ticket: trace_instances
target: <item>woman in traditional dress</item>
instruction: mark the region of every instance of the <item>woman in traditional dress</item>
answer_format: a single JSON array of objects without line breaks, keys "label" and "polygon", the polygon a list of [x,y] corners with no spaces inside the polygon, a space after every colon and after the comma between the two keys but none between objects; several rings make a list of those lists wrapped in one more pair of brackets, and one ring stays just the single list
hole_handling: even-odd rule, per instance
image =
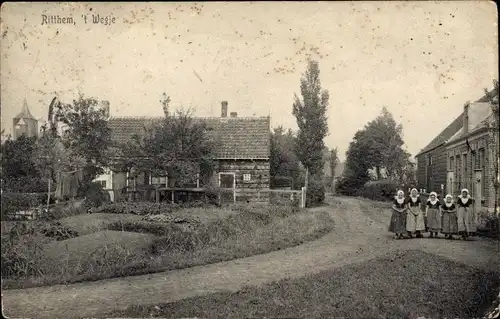
[{"label": "woman in traditional dress", "polygon": [[430,234],[430,238],[438,237],[438,232],[441,232],[441,213],[440,208],[441,204],[437,197],[437,193],[431,192],[428,200],[426,204],[425,216],[427,219],[427,227]]},{"label": "woman in traditional dress", "polygon": [[403,191],[399,190],[393,202],[392,209],[393,211],[389,227],[389,231],[394,233],[397,240],[403,238],[403,234],[406,230],[406,219],[407,209],[405,196]]},{"label": "woman in traditional dress", "polygon": [[410,196],[408,200],[408,209],[406,225],[408,236],[412,239],[412,233],[415,232],[418,239],[423,237],[421,233],[423,231],[425,231],[425,227],[424,214],[421,208],[421,202],[417,188],[413,188],[410,193]]},{"label": "woman in traditional dress", "polygon": [[442,232],[445,236],[446,239],[453,239],[453,235],[458,233],[457,213],[456,206],[453,202],[453,197],[449,194],[447,194],[444,202],[441,207],[442,219]]},{"label": "woman in traditional dress", "polygon": [[457,209],[458,231],[464,240],[469,236],[473,236],[476,231],[476,226],[475,215],[473,210],[473,206],[474,200],[470,197],[468,189],[463,189],[457,201]]}]

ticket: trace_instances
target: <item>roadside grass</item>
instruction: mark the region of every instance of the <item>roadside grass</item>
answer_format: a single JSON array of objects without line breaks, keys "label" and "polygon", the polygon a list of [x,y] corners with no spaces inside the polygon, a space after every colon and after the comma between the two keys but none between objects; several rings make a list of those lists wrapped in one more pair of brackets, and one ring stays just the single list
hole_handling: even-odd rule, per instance
[{"label": "roadside grass", "polygon": [[[62,225],[78,231],[79,236],[73,238],[45,243],[37,254],[31,253],[32,239],[29,245],[16,245],[15,256],[24,256],[23,260],[30,265],[32,271],[6,276],[2,275],[2,289],[10,289],[98,280],[110,278],[145,274],[219,262],[287,248],[318,238],[333,230],[335,223],[326,210],[316,209],[314,211],[294,209],[287,207],[252,205],[238,205],[227,208],[183,208],[167,214],[144,215],[95,213],[69,217],[57,221]],[[12,255],[4,255],[4,247],[2,244],[2,261]],[[34,234],[24,234],[21,238],[32,238]]]},{"label": "roadside grass", "polygon": [[416,318],[420,316],[427,318],[477,318],[482,316],[498,293],[500,282],[500,274],[495,272],[486,273],[468,266],[444,258],[418,251],[398,252],[390,258],[373,259],[362,263],[295,279],[288,279],[257,287],[248,287],[234,293],[216,293],[165,304],[145,305],[134,305],[122,310],[116,310],[105,314],[106,317],[158,317],[169,318],[192,317],[217,318],[241,318],[245,317],[290,318]]}]

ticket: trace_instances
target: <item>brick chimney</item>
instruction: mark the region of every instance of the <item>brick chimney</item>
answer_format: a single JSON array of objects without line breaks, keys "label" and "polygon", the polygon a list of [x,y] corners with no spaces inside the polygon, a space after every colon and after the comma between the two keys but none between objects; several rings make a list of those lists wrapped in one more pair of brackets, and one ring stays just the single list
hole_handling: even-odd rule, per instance
[{"label": "brick chimney", "polygon": [[231,118],[236,118],[237,116],[237,112],[231,112],[230,115]]},{"label": "brick chimney", "polygon": [[468,101],[464,104],[463,119],[463,134],[468,134],[469,128],[469,114],[470,102]]},{"label": "brick chimney", "polygon": [[221,117],[223,118],[227,117],[228,109],[228,102],[226,101],[222,101],[221,104]]}]

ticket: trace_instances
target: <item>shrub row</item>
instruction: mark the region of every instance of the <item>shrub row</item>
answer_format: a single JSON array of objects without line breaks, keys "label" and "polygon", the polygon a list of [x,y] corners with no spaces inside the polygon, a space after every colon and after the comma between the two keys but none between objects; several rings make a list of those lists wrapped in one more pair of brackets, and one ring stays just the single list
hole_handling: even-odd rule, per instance
[{"label": "shrub row", "polygon": [[19,211],[33,209],[47,202],[47,194],[39,193],[10,193],[4,192],[1,196],[1,221],[12,220],[12,215]]},{"label": "shrub row", "polygon": [[42,249],[35,236],[36,228],[30,225],[27,225],[23,223],[16,223],[14,227],[9,230],[7,234],[2,234],[1,247],[1,274],[2,278],[26,278],[26,277],[39,275],[39,271],[35,261],[40,259],[42,255]]},{"label": "shrub row", "polygon": [[42,227],[41,233],[48,237],[54,238],[58,241],[76,237],[78,236],[78,232],[75,231],[70,228],[63,225],[59,222],[54,222],[47,226],[43,228]]},{"label": "shrub row", "polygon": [[124,202],[119,202],[106,204],[98,207],[91,208],[89,212],[92,213],[104,213],[123,214],[146,215],[152,215],[169,213],[182,208],[200,208],[207,207],[207,203],[201,201],[197,201],[182,203],[157,202],[141,201],[134,202],[132,201],[126,201]]},{"label": "shrub row", "polygon": [[48,183],[47,179],[40,178],[28,176],[23,176],[25,177],[10,178],[2,180],[2,189],[7,192],[18,193],[33,193],[46,192],[48,188]]}]

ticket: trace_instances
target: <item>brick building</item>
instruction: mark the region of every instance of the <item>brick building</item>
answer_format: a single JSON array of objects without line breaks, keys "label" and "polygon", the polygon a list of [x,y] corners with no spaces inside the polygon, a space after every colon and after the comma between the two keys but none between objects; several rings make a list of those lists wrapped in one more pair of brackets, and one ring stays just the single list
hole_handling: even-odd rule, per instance
[{"label": "brick building", "polygon": [[462,188],[467,188],[476,200],[476,210],[481,211],[493,211],[495,203],[494,183],[495,179],[495,153],[498,149],[498,133],[494,128],[495,118],[491,106],[486,97],[484,97],[473,103],[466,103],[461,114],[451,123],[417,155],[417,182],[419,188],[425,188],[427,192],[434,191],[438,193],[449,193],[457,196]]}]

